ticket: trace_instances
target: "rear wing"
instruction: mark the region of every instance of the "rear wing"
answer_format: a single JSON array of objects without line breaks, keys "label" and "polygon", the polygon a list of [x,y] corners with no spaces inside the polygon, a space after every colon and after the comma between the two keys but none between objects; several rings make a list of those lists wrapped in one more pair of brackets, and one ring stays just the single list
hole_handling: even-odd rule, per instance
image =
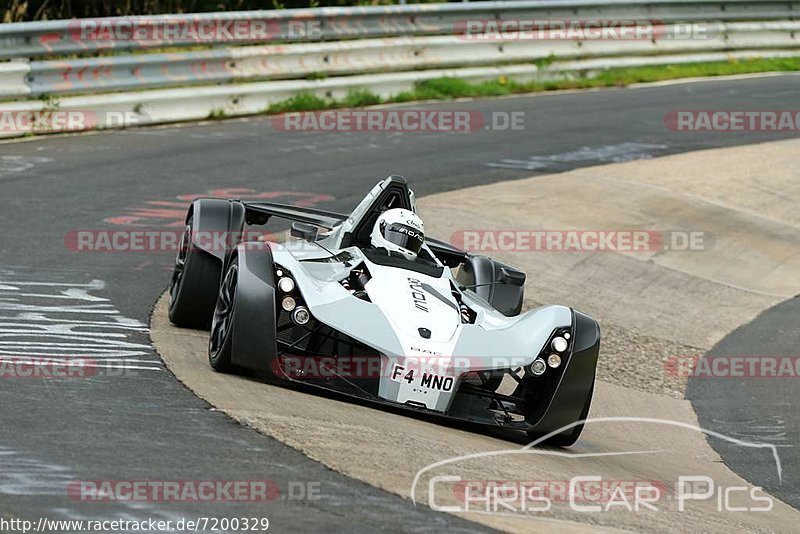
[{"label": "rear wing", "polygon": [[305,223],[331,230],[346,220],[349,215],[306,207],[301,207],[277,203],[262,202],[256,203],[244,202],[247,224],[266,224],[272,216],[283,219]]}]

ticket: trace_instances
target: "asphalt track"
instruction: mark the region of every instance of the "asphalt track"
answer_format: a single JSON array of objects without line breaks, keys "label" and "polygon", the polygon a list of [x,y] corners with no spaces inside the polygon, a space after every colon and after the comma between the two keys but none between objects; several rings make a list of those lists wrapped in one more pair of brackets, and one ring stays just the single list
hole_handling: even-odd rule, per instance
[{"label": "asphalt track", "polygon": [[[602,163],[792,137],[787,133],[674,133],[664,127],[664,114],[675,109],[794,109],[800,89],[800,77],[778,76],[479,101],[429,104],[424,108],[525,112],[525,130],[454,133],[293,133],[276,131],[266,118],[30,140],[0,145],[0,215],[3,286],[0,302],[6,350],[27,346],[27,355],[63,340],[63,334],[17,327],[32,318],[20,317],[65,298],[76,299],[75,288],[100,279],[75,300],[111,317],[125,328],[126,355],[143,368],[134,376],[101,376],[79,380],[6,380],[0,390],[2,438],[0,450],[6,464],[0,475],[0,514],[6,517],[116,518],[267,515],[275,528],[311,530],[479,530],[483,527],[425,509],[327,470],[284,445],[239,426],[192,395],[162,368],[141,328],[168,279],[172,253],[77,253],[65,247],[65,234],[80,229],[162,228],[178,221],[186,198],[224,188],[234,196],[264,195],[290,202],[298,200],[341,211],[351,208],[370,186],[389,173],[405,174],[420,195]],[[318,483],[322,499],[253,504],[243,503],[85,503],[66,496],[69,480],[215,480],[272,479],[285,491],[291,481]],[[92,309],[52,310],[70,317]],[[760,482],[758,469],[743,474],[751,481]],[[27,291],[26,287],[57,289]]]},{"label": "asphalt track", "polygon": [[[796,467],[800,464],[800,452],[796,446],[800,440],[800,422],[794,401],[800,396],[800,386],[797,379],[787,376],[775,379],[764,377],[719,377],[711,378],[699,376],[688,381],[687,396],[697,413],[701,426],[739,439],[776,444],[782,461],[788,466],[780,480],[769,460],[745,453],[730,444],[711,438],[711,445],[725,458],[726,464],[748,481],[756,482],[795,508],[800,508],[800,476]],[[797,325],[800,314],[800,297],[795,297],[765,311],[752,321],[733,331],[710,350],[707,357],[772,357],[791,358],[796,364],[800,345],[800,330]]]}]

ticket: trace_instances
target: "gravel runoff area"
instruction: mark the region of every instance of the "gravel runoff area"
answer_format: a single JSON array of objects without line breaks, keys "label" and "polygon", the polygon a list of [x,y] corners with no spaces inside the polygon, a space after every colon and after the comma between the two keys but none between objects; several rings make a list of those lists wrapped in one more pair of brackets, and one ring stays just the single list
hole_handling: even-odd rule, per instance
[{"label": "gravel runoff area", "polygon": [[700,232],[704,244],[696,250],[671,250],[656,245],[643,252],[589,252],[480,249],[481,253],[496,257],[527,272],[525,308],[548,303],[566,304],[598,318],[603,333],[598,378],[621,386],[682,398],[686,387],[685,364],[702,355],[726,334],[755,317],[759,312],[800,293],[800,254],[800,212],[796,203],[800,195],[800,172],[796,164],[800,139],[731,148],[714,149],[652,159],[606,165],[464,189],[421,198],[419,206],[428,233],[458,243],[468,231],[486,232],[547,230],[551,231],[642,230],[662,236],[665,244],[674,233]]}]

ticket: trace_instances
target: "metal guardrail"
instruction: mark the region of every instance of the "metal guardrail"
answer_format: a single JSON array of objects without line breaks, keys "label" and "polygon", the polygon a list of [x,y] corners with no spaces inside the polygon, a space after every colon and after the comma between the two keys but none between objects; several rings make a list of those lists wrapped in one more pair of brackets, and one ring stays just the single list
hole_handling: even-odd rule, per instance
[{"label": "metal guardrail", "polygon": [[27,133],[46,133],[54,131],[72,131],[84,129],[79,125],[72,128],[52,124],[47,118],[52,111],[60,112],[57,118],[62,119],[65,113],[73,112],[89,121],[89,129],[115,128],[207,119],[211,116],[235,116],[262,113],[273,103],[283,101],[300,92],[305,92],[342,99],[350,90],[368,87],[377,95],[387,97],[413,88],[417,82],[451,76],[474,82],[494,80],[504,77],[520,81],[567,78],[615,67],[632,67],[731,60],[744,60],[762,57],[784,58],[797,56],[796,51],[776,50],[697,53],[668,55],[586,59],[554,63],[543,69],[532,64],[397,72],[347,76],[338,76],[316,80],[282,80],[254,83],[213,86],[172,88],[147,91],[96,94],[66,98],[58,101],[56,107],[40,100],[0,103],[0,119],[7,114],[9,119],[0,123],[15,122],[15,117],[22,117],[26,113],[44,118],[43,124],[18,121],[18,127],[0,127],[0,138],[21,136]]},{"label": "metal guardrail", "polygon": [[[535,62],[554,57],[563,59],[755,49],[800,49],[800,21],[782,22],[714,23],[702,26],[703,39],[667,40],[561,40],[539,41],[509,37],[489,41],[467,40],[457,36],[407,37],[323,43],[303,43],[281,46],[234,47],[206,51],[31,62],[26,73],[20,64],[15,65],[20,87],[0,86],[0,95],[30,94],[35,95],[112,91],[274,79],[300,79],[314,75],[334,76],[377,72]],[[670,33],[671,27],[665,26],[666,33]]]},{"label": "metal guardrail", "polygon": [[[89,121],[88,129],[115,128],[207,119],[211,116],[235,116],[262,113],[271,105],[303,92],[342,99],[350,90],[368,88],[380,97],[388,97],[413,88],[417,82],[445,77],[456,77],[473,82],[496,80],[503,77],[520,81],[567,78],[615,67],[632,67],[732,60],[744,60],[762,57],[781,58],[796,57],[798,52],[790,50],[765,50],[682,54],[588,59],[553,63],[545,68],[530,64],[396,72],[334,77],[316,80],[282,80],[254,83],[160,89],[145,91],[95,94],[59,99],[54,107],[50,102],[38,100],[0,103],[0,119],[5,116],[19,127],[0,127],[0,137],[14,137],[32,133],[83,130],[79,123],[74,127],[60,125],[47,120],[52,110],[57,110],[59,120],[66,113],[73,112]],[[43,117],[44,123],[14,120],[26,114]]]},{"label": "metal guardrail", "polygon": [[[700,21],[793,20],[800,15],[800,1],[708,0],[650,0],[646,2],[627,0],[525,0],[519,1],[302,9],[118,18],[65,20],[25,23],[0,23],[0,59],[140,50],[171,46],[197,46],[198,39],[165,34],[167,28],[177,25],[184,29],[206,32],[221,38],[209,40],[208,44],[250,44],[301,41],[324,41],[395,36],[453,34],[465,19],[496,20],[508,19],[545,20],[567,20],[601,18],[620,20],[655,20],[665,23],[680,21]],[[138,28],[144,38],[116,39],[114,33],[133,33],[133,28]],[[235,31],[229,35],[223,29],[234,30],[238,24],[248,30],[238,37]]]},{"label": "metal guardrail", "polygon": [[[587,75],[610,68],[768,57],[780,58],[800,56],[800,1],[710,0],[651,0],[645,4],[628,0],[527,0],[518,1],[245,12],[202,15],[142,17],[12,24],[0,24],[0,57],[18,59],[0,63],[0,97],[10,101],[0,104],[0,115],[57,110],[95,113],[98,128],[203,119],[209,116],[261,113],[272,104],[304,91],[339,99],[353,89],[369,89],[384,98],[413,88],[415,83],[450,75],[474,82],[506,77],[521,80],[546,80]],[[466,21],[533,21],[650,21],[657,30],[647,39],[531,39],[501,32],[488,40],[463,33]],[[90,40],[80,33],[80,26],[122,28],[130,21],[145,24],[145,37],[164,36],[147,32],[161,24],[161,32],[171,21],[192,26],[206,20],[217,30],[220,24],[239,21],[251,33],[263,22],[263,41],[271,44],[232,46],[255,40],[213,39],[198,50],[125,54],[126,50],[144,52],[154,47],[197,45],[196,39],[108,39],[99,31]],[[26,132],[0,129],[0,137],[22,135]],[[70,54],[74,57],[43,59],[37,58]],[[690,38],[675,38],[681,28]],[[28,98],[45,95],[58,97],[33,100]]]}]

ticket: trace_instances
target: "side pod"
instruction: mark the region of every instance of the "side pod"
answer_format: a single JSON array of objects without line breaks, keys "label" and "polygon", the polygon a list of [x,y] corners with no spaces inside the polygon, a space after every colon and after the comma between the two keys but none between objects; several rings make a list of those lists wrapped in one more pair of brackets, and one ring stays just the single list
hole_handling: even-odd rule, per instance
[{"label": "side pod", "polygon": [[510,285],[495,283],[501,279],[501,269],[505,268],[519,274],[524,278],[524,274],[509,266],[496,261],[488,257],[479,255],[469,255],[459,271],[457,278],[458,282],[466,286],[477,285],[475,292],[489,303],[502,314],[509,317],[519,315],[522,308],[524,293],[524,285]]}]

